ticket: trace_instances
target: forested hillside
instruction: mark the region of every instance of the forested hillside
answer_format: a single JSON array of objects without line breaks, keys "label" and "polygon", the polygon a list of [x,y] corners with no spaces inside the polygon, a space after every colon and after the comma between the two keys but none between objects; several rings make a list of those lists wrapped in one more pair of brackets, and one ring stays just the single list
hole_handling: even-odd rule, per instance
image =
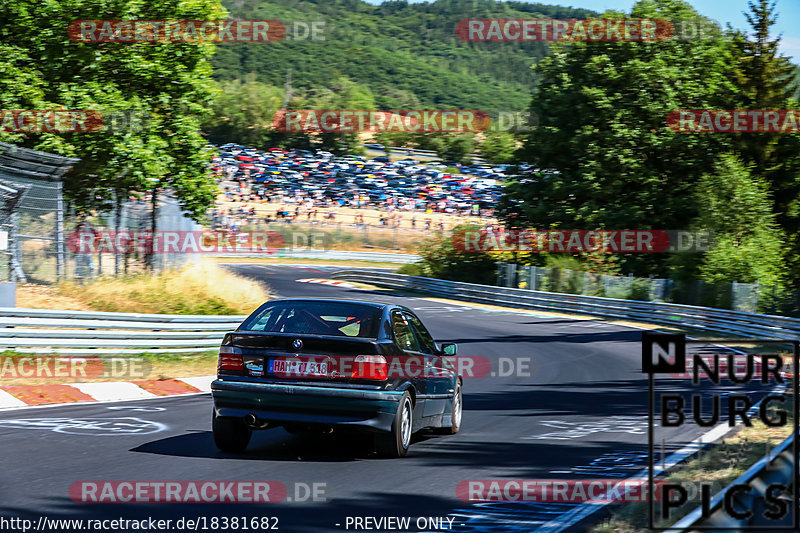
[{"label": "forested hillside", "polygon": [[549,45],[542,43],[471,43],[460,40],[454,32],[457,21],[467,18],[584,18],[598,15],[591,10],[518,2],[497,2],[493,0],[439,0],[433,3],[411,4],[401,1],[372,5],[360,0],[226,0],[225,5],[233,19],[277,19],[283,21],[324,21],[324,40],[315,42],[286,40],[269,44],[221,44],[213,62],[215,79],[222,81],[244,79],[251,74],[257,82],[283,87],[290,69],[293,87],[301,94],[310,94],[320,88],[330,88],[336,79],[346,78],[370,90],[379,109],[415,107],[481,109],[491,112],[524,110],[528,107],[535,74],[530,66],[547,55]]}]

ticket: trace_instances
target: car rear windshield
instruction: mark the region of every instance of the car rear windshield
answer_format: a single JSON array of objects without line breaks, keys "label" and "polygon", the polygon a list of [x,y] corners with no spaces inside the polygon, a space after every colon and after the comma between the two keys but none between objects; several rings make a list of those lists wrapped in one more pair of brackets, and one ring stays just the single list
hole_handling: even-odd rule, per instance
[{"label": "car rear windshield", "polygon": [[258,310],[245,320],[239,329],[247,331],[262,331],[266,332],[376,338],[379,330],[381,318],[381,308],[361,304],[342,302],[277,302]]}]

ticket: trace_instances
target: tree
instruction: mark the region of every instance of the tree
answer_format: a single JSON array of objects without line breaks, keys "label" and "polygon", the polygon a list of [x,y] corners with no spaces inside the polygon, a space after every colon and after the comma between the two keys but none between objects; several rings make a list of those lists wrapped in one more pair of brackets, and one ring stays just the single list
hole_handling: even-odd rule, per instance
[{"label": "tree", "polygon": [[233,142],[260,148],[268,148],[269,133],[273,126],[273,120],[285,96],[285,89],[256,81],[254,75],[249,75],[244,81],[237,79],[218,83],[218,97],[212,107],[213,115],[204,120],[203,129],[211,142],[222,143]]},{"label": "tree", "polygon": [[[304,93],[300,94],[292,100],[291,107],[295,109],[338,110],[374,110],[376,106],[374,96],[369,88],[362,84],[356,83],[346,77],[340,76],[331,82],[329,86],[317,86]],[[337,155],[341,155],[349,153],[363,153],[365,149],[361,146],[360,131],[343,131],[341,132],[304,132],[300,134],[291,134],[284,136],[296,143],[292,146],[303,145],[312,146],[329,151]]]},{"label": "tree", "polygon": [[715,237],[715,246],[705,255],[700,268],[701,279],[709,282],[734,281],[772,286],[781,286],[785,279],[784,253],[783,249],[784,239],[780,226],[776,223],[768,186],[763,179],[751,173],[752,167],[745,166],[738,157],[732,154],[726,154],[721,157],[713,172],[704,175],[698,184],[697,199],[700,208],[697,223],[700,228],[710,231]]},{"label": "tree", "polygon": [[[453,238],[443,235],[428,238],[423,244],[420,251],[421,258],[420,262],[422,271],[434,278],[482,284],[494,284],[496,280],[496,261],[487,252],[468,252],[453,245]],[[479,231],[483,228],[476,225],[464,224],[453,228],[452,235],[461,235],[469,231]]]},{"label": "tree", "polygon": [[[794,87],[794,68],[789,59],[781,55],[779,50],[780,36],[770,40],[770,28],[776,23],[775,3],[770,0],[758,0],[757,3],[751,0],[748,4],[750,12],[744,14],[753,31],[752,36],[740,31],[735,32],[734,41],[738,64],[737,82],[740,87],[743,108],[759,110],[784,108],[791,97]],[[738,142],[739,149],[748,161],[752,162],[754,171],[759,174],[774,171],[776,165],[780,165],[780,161],[775,159],[775,150],[778,142],[786,136],[779,133],[739,134]]]},{"label": "tree", "polygon": [[19,105],[18,109],[42,109],[97,110],[107,115],[111,111],[132,111],[148,115],[150,120],[138,130],[104,130],[94,133],[2,133],[1,138],[27,147],[81,158],[81,162],[65,176],[65,194],[80,209],[106,209],[114,196],[123,197],[132,191],[142,192],[155,187],[169,187],[189,215],[199,220],[215,197],[214,182],[207,169],[210,155],[199,132],[199,122],[214,97],[209,60],[215,48],[213,44],[183,43],[105,44],[70,41],[65,25],[71,20],[95,20],[101,12],[106,19],[120,20],[201,19],[225,19],[226,12],[217,1],[160,0],[157,4],[126,0],[65,0],[57,2],[40,2],[33,0],[10,0],[0,5],[0,36],[4,53],[0,57],[0,72],[13,74],[23,72],[18,81],[3,85],[3,101]]},{"label": "tree", "polygon": [[[741,88],[743,108],[757,110],[798,109],[798,104],[793,95],[797,85],[795,79],[796,67],[779,51],[780,37],[770,38],[770,31],[776,20],[775,3],[768,0],[748,1],[749,12],[745,14],[753,33],[736,32],[734,39],[739,67],[737,81]],[[745,162],[751,164],[753,173],[766,179],[771,191],[778,222],[788,236],[788,243],[792,252],[787,258],[793,271],[796,288],[800,288],[800,140],[798,136],[773,132],[736,134],[736,145]]]},{"label": "tree", "polygon": [[478,153],[483,157],[489,161],[500,164],[513,162],[515,158],[515,153],[518,147],[518,143],[514,135],[508,132],[500,131],[490,131],[485,134],[483,141],[479,143],[478,149]]},{"label": "tree", "polygon": [[[701,175],[712,170],[718,155],[730,150],[730,139],[720,135],[696,135],[674,132],[666,127],[666,115],[676,109],[729,108],[736,99],[730,40],[719,34],[714,38],[644,42],[571,43],[554,45],[552,55],[536,65],[541,78],[532,98],[531,115],[539,117],[539,126],[529,133],[519,157],[539,168],[511,183],[499,209],[501,217],[511,226],[554,227],[581,229],[684,229],[698,215],[694,189]],[[636,3],[629,17],[707,22],[682,0],[655,0]],[[666,271],[666,262],[653,254],[627,254],[621,257],[625,270],[644,275]],[[619,19],[621,14],[606,14]]]},{"label": "tree", "polygon": [[436,148],[437,154],[443,161],[452,161],[465,164],[471,162],[471,155],[475,146],[475,141],[474,134],[468,133],[459,133],[455,134],[439,134],[433,137]]}]

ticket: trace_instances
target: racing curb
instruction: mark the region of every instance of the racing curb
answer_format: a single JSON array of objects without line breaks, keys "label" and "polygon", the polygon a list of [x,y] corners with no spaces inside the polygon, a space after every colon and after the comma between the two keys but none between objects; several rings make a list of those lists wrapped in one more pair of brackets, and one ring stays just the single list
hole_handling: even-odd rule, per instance
[{"label": "racing curb", "polygon": [[0,409],[17,408],[31,406],[72,403],[102,402],[145,399],[211,392],[210,384],[217,376],[202,376],[161,380],[140,380],[129,382],[113,382],[79,383],[44,385],[16,385],[0,386]]}]

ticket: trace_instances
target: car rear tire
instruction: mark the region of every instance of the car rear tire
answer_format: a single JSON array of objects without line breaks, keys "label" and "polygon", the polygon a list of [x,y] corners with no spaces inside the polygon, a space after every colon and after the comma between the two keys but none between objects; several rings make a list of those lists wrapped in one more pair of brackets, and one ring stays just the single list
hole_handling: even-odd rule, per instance
[{"label": "car rear tire", "polygon": [[249,443],[252,435],[252,430],[241,420],[237,418],[225,417],[219,417],[214,413],[212,419],[212,427],[215,444],[220,451],[235,453],[239,453],[244,451]]},{"label": "car rear tire", "polygon": [[376,450],[380,456],[390,458],[406,457],[410,445],[413,426],[413,406],[409,392],[406,391],[403,395],[399,404],[390,433],[376,435],[375,444]]}]

